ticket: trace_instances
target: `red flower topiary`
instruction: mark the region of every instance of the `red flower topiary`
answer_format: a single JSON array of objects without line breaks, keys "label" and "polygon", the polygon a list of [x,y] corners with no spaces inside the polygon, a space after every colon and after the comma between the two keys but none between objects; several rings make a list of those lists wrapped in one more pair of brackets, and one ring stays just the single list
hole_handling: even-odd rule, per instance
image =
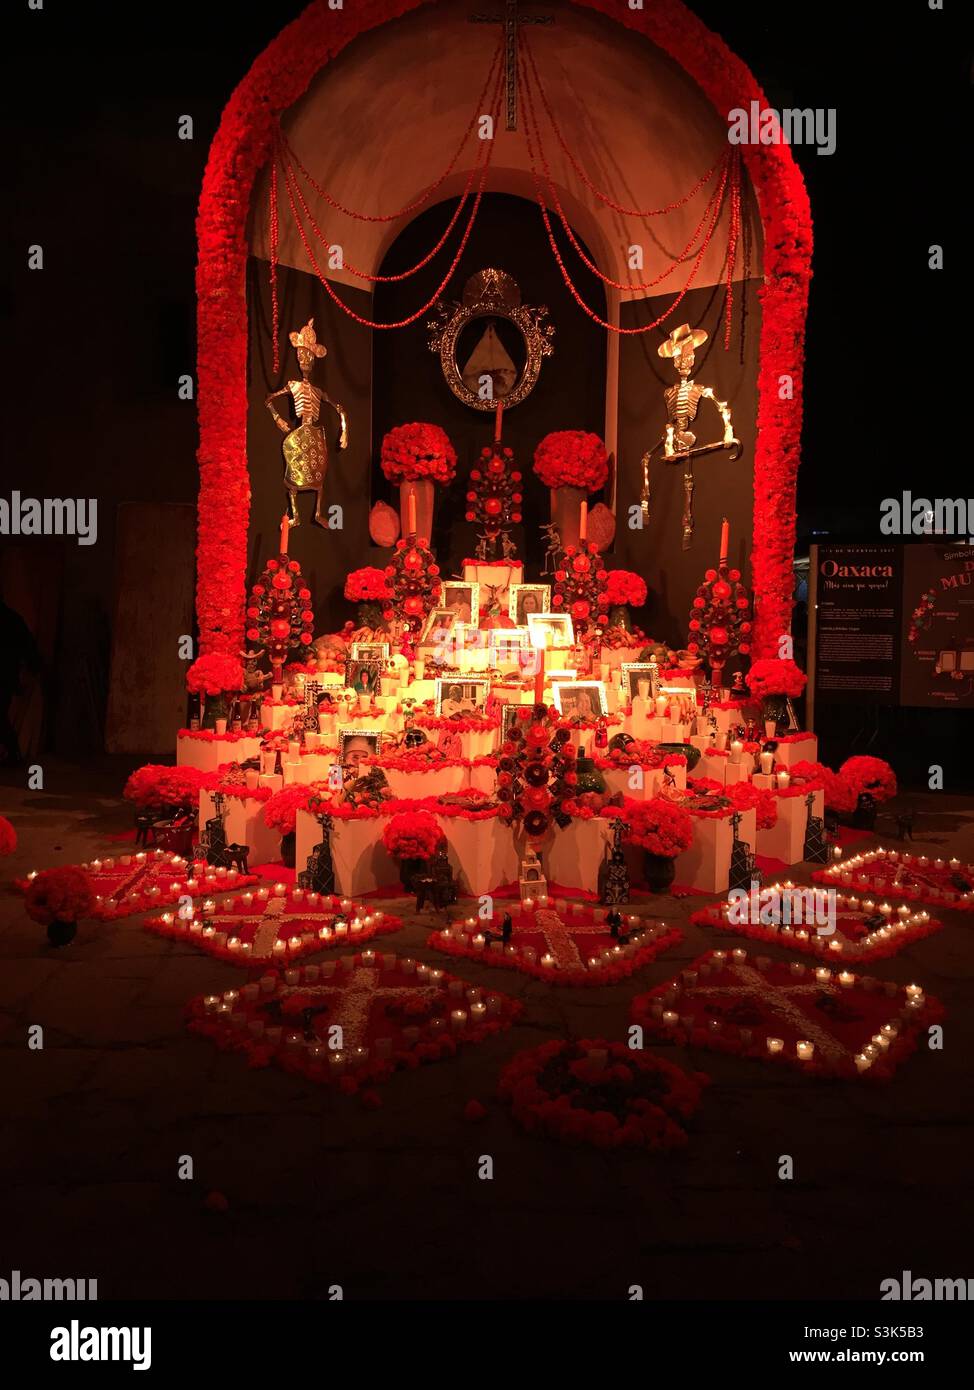
[{"label": "red flower topiary", "polygon": [[25,899],[26,911],[33,920],[47,927],[56,922],[73,923],[91,914],[95,905],[95,897],[88,874],[82,869],[72,866],[43,870],[30,882]]},{"label": "red flower topiary", "polygon": [[236,657],[214,650],[197,658],[188,669],[186,681],[187,689],[193,693],[203,693],[212,696],[241,690],[244,682],[244,674],[242,664]]},{"label": "red flower topiary", "polygon": [[838,774],[850,788],[855,796],[866,793],[878,802],[886,800],[896,795],[897,785],[895,773],[889,764],[881,759],[866,755],[859,755],[848,758],[841,766]]},{"label": "red flower topiary", "polygon": [[148,764],[138,769],[130,775],[124,787],[123,796],[140,807],[157,808],[173,805],[193,805],[198,803],[200,790],[210,785],[213,775],[192,767]]},{"label": "red flower topiary", "polygon": [[647,601],[647,583],[636,573],[621,569],[608,572],[605,593],[602,600],[611,607],[620,606],[642,606]]},{"label": "red flower topiary", "polygon": [[603,441],[594,433],[567,430],[549,433],[539,443],[534,456],[534,472],[547,487],[555,489],[563,486],[574,487],[592,493],[604,486],[608,476],[608,456]]},{"label": "red flower topiary", "polygon": [[414,812],[402,812],[392,816],[384,828],[382,835],[383,844],[390,855],[396,859],[430,859],[444,838],[439,826],[433,815],[424,811]]},{"label": "red flower topiary", "polygon": [[651,854],[669,858],[675,857],[689,848],[693,839],[693,822],[688,812],[673,802],[661,797],[655,797],[648,801],[627,801],[621,814],[625,827],[626,839]]},{"label": "red flower topiary", "polygon": [[268,827],[276,830],[283,836],[294,832],[296,825],[296,817],[299,810],[308,808],[312,788],[306,784],[291,784],[276,792],[263,806],[262,815]]},{"label": "red flower topiary", "polygon": [[390,600],[392,596],[384,570],[374,567],[364,567],[350,572],[346,578],[344,590],[345,598],[355,602],[377,602]]},{"label": "red flower topiary", "polygon": [[381,449],[380,460],[385,478],[396,484],[413,481],[429,480],[443,484],[451,482],[455,476],[457,457],[446,433],[437,425],[417,422],[398,426],[389,431],[384,437]]},{"label": "red flower topiary", "polygon": [[760,699],[770,696],[784,696],[795,698],[801,695],[808,679],[792,659],[765,658],[754,662],[746,676],[748,686],[754,696]]},{"label": "red flower topiary", "polygon": [[10,821],[4,817],[0,816],[0,857],[7,856],[15,852],[17,845],[17,835]]}]

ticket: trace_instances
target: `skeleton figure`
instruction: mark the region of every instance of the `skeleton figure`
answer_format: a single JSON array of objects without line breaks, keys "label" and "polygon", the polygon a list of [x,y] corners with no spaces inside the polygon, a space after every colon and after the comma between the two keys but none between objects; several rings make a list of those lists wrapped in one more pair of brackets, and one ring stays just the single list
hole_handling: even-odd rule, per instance
[{"label": "skeleton figure", "polygon": [[[730,410],[726,402],[717,399],[712,388],[696,384],[690,375],[694,365],[694,348],[706,342],[709,335],[702,329],[691,330],[687,323],[674,330],[657,351],[661,357],[672,358],[680,379],[679,384],[668,388],[664,393],[668,421],[664,438],[642,457],[643,472],[641,505],[644,521],[649,520],[649,468],[652,457],[661,449],[666,461],[684,463],[683,549],[690,548],[693,532],[692,501],[694,486],[692,460],[695,456],[729,448],[731,460],[740,457],[741,445],[734,434]],[[702,398],[712,401],[721,415],[724,428],[722,441],[701,445],[696,445],[696,436],[688,427],[696,418],[698,406]]]},{"label": "skeleton figure", "polygon": [[[315,359],[326,355],[326,348],[317,342],[312,317],[301,331],[289,333],[290,340],[296,351],[303,379],[288,381],[285,387],[268,395],[265,402],[279,428],[286,436],[282,447],[285,460],[285,484],[288,495],[290,521],[293,528],[300,524],[297,497],[298,492],[313,491],[316,498],[314,521],[325,527],[321,517],[322,491],[328,460],[327,434],[318,421],[322,403],[329,405],[338,413],[340,424],[339,449],[346,449],[348,440],[347,421],[343,407],[310,382],[310,375]],[[274,400],[287,394],[291,395],[299,425],[293,429],[273,404]]]}]

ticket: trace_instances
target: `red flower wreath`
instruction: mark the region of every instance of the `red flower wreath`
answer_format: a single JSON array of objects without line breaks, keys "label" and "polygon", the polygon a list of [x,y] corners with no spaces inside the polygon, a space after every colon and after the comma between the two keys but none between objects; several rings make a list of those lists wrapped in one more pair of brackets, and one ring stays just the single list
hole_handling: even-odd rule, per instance
[{"label": "red flower wreath", "polygon": [[307,784],[291,784],[278,791],[264,804],[262,814],[265,822],[269,828],[277,830],[283,837],[295,831],[297,811],[308,808],[311,790]]},{"label": "red flower wreath", "polygon": [[801,695],[808,679],[792,659],[765,658],[754,662],[746,676],[748,686],[754,696],[762,699],[769,696],[784,696],[795,698]]},{"label": "red flower wreath", "polygon": [[[499,1080],[499,1095],[511,1104],[514,1119],[526,1129],[574,1144],[589,1144],[602,1149],[634,1147],[663,1150],[684,1146],[688,1139],[682,1124],[697,1108],[708,1077],[700,1073],[688,1073],[664,1059],[614,1041],[593,1038],[576,1042],[558,1039],[520,1052],[504,1067]],[[592,1052],[606,1054],[604,1059],[592,1056]]]},{"label": "red flower wreath", "polygon": [[693,824],[691,816],[683,808],[661,796],[640,802],[627,800],[621,813],[625,828],[625,836],[628,841],[657,856],[673,858],[690,848],[693,838]]},{"label": "red flower wreath", "polygon": [[589,493],[595,492],[605,485],[608,475],[608,456],[603,441],[593,433],[566,430],[549,433],[541,440],[534,454],[534,472],[547,487],[554,489],[564,486],[578,488]]},{"label": "red flower wreath", "polygon": [[424,480],[447,484],[454,479],[457,461],[456,454],[446,433],[438,425],[423,423],[411,423],[395,427],[386,434],[383,440],[380,456],[381,467],[386,478],[395,484]]},{"label": "red flower wreath", "polygon": [[414,812],[401,812],[392,816],[384,828],[382,835],[383,843],[390,856],[396,859],[431,859],[444,837],[433,815],[426,811]]},{"label": "red flower wreath", "polygon": [[15,852],[17,845],[17,836],[13,826],[9,820],[4,817],[0,816],[0,857],[7,856]]},{"label": "red flower wreath", "polygon": [[350,572],[345,579],[344,598],[356,602],[374,602],[389,601],[392,595],[388,585],[385,572],[379,568],[368,566]]},{"label": "red flower wreath", "polygon": [[866,755],[859,755],[848,758],[840,767],[839,775],[850,788],[856,797],[863,793],[867,794],[877,801],[884,801],[895,796],[897,791],[897,782],[895,774],[890,764],[881,759]]},{"label": "red flower wreath", "polygon": [[31,881],[26,893],[25,904],[28,915],[41,925],[48,926],[55,922],[73,923],[91,914],[95,905],[95,897],[88,874],[82,869],[72,866],[43,870]]},{"label": "red flower wreath", "polygon": [[242,663],[237,658],[225,653],[214,651],[197,658],[188,669],[186,680],[187,689],[193,693],[204,693],[210,696],[216,696],[228,692],[235,692],[243,689],[244,675]]},{"label": "red flower wreath", "polygon": [[611,607],[620,606],[641,606],[645,604],[648,592],[646,583],[637,573],[620,569],[608,572],[606,588],[603,601]]}]

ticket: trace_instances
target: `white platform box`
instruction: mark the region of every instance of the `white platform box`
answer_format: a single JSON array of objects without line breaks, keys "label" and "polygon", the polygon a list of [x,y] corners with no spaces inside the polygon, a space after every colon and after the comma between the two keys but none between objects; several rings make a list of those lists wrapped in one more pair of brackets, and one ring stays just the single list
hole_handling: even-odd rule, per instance
[{"label": "white platform box", "polygon": [[441,796],[458,793],[467,783],[469,769],[462,765],[432,768],[428,771],[407,771],[385,767],[381,767],[395,799],[416,799],[428,796]]},{"label": "white platform box", "polygon": [[291,725],[296,714],[305,708],[300,704],[275,703],[269,699],[261,704],[261,723],[263,728],[272,732],[279,732],[290,729]]},{"label": "white platform box", "polygon": [[[248,863],[251,871],[258,865],[280,860],[280,833],[266,825],[263,818],[264,801],[249,797],[227,796],[224,802],[225,826],[228,842],[246,844],[251,848]],[[199,826],[202,834],[206,820],[216,814],[211,794],[204,790],[200,796]]]},{"label": "white platform box", "polygon": [[598,665],[606,664],[613,670],[617,670],[624,663],[638,663],[643,647],[620,647],[614,648],[602,646],[599,652]]},{"label": "white platform box", "polygon": [[[607,792],[613,795],[620,793],[634,800],[649,800],[658,794],[664,783],[664,770],[660,768],[642,769],[642,786],[631,784],[630,769],[607,768],[599,768],[604,778]],[[685,789],[687,778],[687,767],[685,763],[670,766],[669,770],[678,789]]]},{"label": "white platform box", "polygon": [[[694,816],[694,839],[690,848],[675,859],[675,884],[711,893],[725,892],[728,886],[733,832],[731,816],[716,818]],[[756,811],[750,810],[742,814],[739,826],[739,837],[754,848],[756,833]]]},{"label": "white platform box", "polygon": [[[773,828],[758,830],[756,850],[760,855],[777,858],[790,865],[802,862],[808,813],[804,795],[777,796],[778,820]],[[819,790],[814,793],[812,815],[820,817],[824,816],[824,792]]]},{"label": "white platform box", "polygon": [[746,751],[741,753],[740,763],[731,763],[729,754],[723,754],[704,750],[693,776],[709,778],[718,782],[723,786],[729,786],[741,781],[749,780],[754,767],[754,756]]},{"label": "white platform box", "polygon": [[548,892],[552,893],[554,884],[564,887],[597,891],[599,868],[605,856],[605,848],[613,844],[612,821],[597,816],[589,820],[573,820],[566,828],[555,827],[550,844],[544,841],[540,852],[548,883]]},{"label": "white platform box", "polygon": [[496,767],[486,764],[465,768],[467,775],[466,786],[482,792],[489,796],[495,792],[497,783],[497,772]]},{"label": "white platform box", "polygon": [[233,762],[243,762],[260,754],[261,739],[257,736],[203,739],[187,734],[178,734],[176,747],[177,765],[191,767],[207,772],[216,771],[220,766]]},{"label": "white platform box", "polygon": [[[495,818],[471,821],[458,817],[435,816],[447,840],[449,860],[462,890],[479,895],[516,880],[519,862],[510,829]],[[332,856],[338,891],[351,897],[395,884],[399,881],[398,865],[388,854],[382,842],[382,831],[387,819],[381,816],[362,820],[334,820],[331,840]],[[296,826],[297,869],[305,868],[307,858],[321,838],[321,827],[309,812],[299,811]]]},{"label": "white platform box", "polygon": [[813,733],[805,733],[801,739],[793,742],[779,742],[775,754],[775,761],[787,767],[791,767],[802,761],[818,762],[818,751],[817,736]]}]

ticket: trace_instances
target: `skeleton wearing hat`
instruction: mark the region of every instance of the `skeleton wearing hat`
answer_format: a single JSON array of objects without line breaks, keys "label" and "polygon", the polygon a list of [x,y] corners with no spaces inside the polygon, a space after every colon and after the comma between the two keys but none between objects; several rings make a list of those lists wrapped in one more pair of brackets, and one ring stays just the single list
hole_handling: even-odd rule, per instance
[{"label": "skeleton wearing hat", "polygon": [[[692,460],[695,456],[729,448],[731,460],[740,457],[741,443],[734,435],[730,409],[726,403],[717,399],[712,388],[696,384],[690,375],[694,365],[694,349],[708,340],[708,332],[682,324],[657,349],[659,357],[672,359],[680,378],[679,383],[663,391],[667,414],[667,426],[663,439],[642,457],[643,479],[641,505],[644,521],[649,520],[649,466],[652,458],[659,450],[666,461],[684,463],[683,549],[690,548],[693,532],[692,499],[694,487]],[[688,427],[695,419],[701,399],[711,400],[721,415],[724,427],[723,440],[703,445],[696,445],[696,436]]]},{"label": "skeleton wearing hat", "polygon": [[[322,491],[328,460],[327,434],[318,421],[322,403],[329,405],[338,413],[340,424],[339,449],[346,449],[348,440],[347,421],[343,407],[310,382],[310,374],[315,360],[326,355],[326,348],[317,342],[312,317],[301,330],[289,333],[291,344],[295,347],[302,378],[288,381],[285,387],[268,395],[265,402],[279,428],[286,436],[283,445],[285,468],[284,478],[288,496],[290,522],[292,527],[300,525],[297,497],[298,492],[313,491],[316,497],[314,521],[321,525],[327,524],[321,518]],[[295,429],[279,412],[273,402],[278,398],[290,394],[299,425]]]}]

